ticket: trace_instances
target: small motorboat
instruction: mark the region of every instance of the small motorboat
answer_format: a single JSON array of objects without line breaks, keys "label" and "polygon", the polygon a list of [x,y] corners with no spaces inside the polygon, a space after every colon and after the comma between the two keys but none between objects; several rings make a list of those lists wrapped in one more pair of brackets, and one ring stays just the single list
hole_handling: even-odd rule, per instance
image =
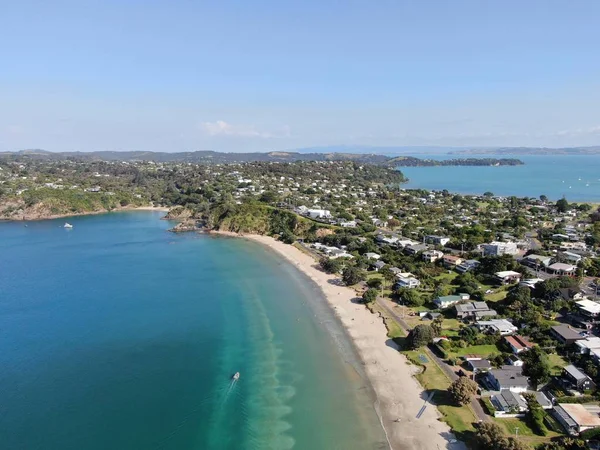
[{"label": "small motorboat", "polygon": [[240,378],[240,374],[241,373],[237,372],[232,376],[232,380],[235,381],[236,381]]},{"label": "small motorboat", "polygon": [[71,229],[69,228],[73,228],[73,225],[67,222],[66,222],[63,227],[66,228]]}]

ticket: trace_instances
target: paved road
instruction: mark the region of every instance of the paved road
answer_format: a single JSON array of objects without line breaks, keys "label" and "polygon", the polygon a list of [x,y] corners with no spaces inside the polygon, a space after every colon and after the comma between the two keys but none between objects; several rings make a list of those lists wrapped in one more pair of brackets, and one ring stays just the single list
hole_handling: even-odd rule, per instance
[{"label": "paved road", "polygon": [[[448,377],[452,381],[458,379],[458,375],[441,359],[434,353],[430,349],[426,348],[424,350],[429,358],[435,362]],[[397,321],[404,330],[407,334],[410,328],[403,318],[399,315],[387,304],[385,300],[378,298],[377,303],[386,311],[391,315],[393,319]],[[486,414],[481,405],[477,399],[473,399],[471,402],[471,407],[478,419],[482,421],[490,421],[490,416]]]}]

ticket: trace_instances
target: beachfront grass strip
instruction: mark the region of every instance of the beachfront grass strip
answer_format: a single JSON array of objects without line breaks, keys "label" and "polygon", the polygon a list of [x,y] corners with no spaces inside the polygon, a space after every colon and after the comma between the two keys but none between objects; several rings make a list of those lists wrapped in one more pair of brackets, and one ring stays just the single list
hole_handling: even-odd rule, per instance
[{"label": "beachfront grass strip", "polygon": [[379,305],[376,303],[374,303],[368,306],[372,313],[378,313],[382,318],[387,329],[387,336],[392,339],[401,338],[406,336],[406,334],[402,327]]},{"label": "beachfront grass strip", "polygon": [[[444,420],[450,427],[454,431],[458,433],[474,430],[473,423],[477,421],[473,412],[468,405],[459,407],[454,405],[448,394],[447,390],[451,383],[449,379],[439,366],[433,360],[429,352],[423,349],[423,350],[402,351],[412,363],[421,367],[423,371],[415,376],[425,391],[436,391],[432,400],[442,415]],[[420,354],[424,354],[429,361],[424,364],[419,357]]]}]

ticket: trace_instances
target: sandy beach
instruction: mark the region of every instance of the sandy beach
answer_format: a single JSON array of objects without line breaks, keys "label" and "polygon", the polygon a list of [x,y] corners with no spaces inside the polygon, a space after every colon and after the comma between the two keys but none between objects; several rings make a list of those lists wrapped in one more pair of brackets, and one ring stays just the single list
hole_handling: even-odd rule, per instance
[{"label": "sandy beach", "polygon": [[[455,437],[447,425],[439,420],[439,412],[431,403],[417,420],[416,416],[425,403],[422,388],[413,376],[416,369],[407,359],[394,348],[395,344],[387,336],[387,331],[382,319],[372,313],[362,305],[351,302],[356,295],[353,289],[329,283],[336,278],[319,270],[313,258],[293,246],[285,244],[267,236],[245,235],[240,237],[253,240],[267,246],[284,257],[313,280],[320,287],[329,303],[353,340],[356,348],[365,366],[365,370],[379,401],[379,413],[391,447],[395,450],[429,450],[448,449],[457,450],[465,448],[462,444],[454,441]],[[231,233],[218,233],[233,236],[239,235]]]}]

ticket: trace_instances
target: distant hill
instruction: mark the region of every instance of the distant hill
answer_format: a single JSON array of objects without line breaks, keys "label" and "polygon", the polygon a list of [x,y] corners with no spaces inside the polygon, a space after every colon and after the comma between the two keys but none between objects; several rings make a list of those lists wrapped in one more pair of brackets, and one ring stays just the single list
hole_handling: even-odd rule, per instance
[{"label": "distant hill", "polygon": [[473,155],[523,155],[596,155],[600,154],[600,146],[591,146],[589,147],[573,147],[557,148],[535,147],[509,147],[487,148],[478,148],[460,149],[449,151],[448,154]]},{"label": "distant hill", "polygon": [[353,161],[359,163],[381,165],[391,167],[456,165],[483,166],[519,165],[524,163],[514,158],[501,159],[487,158],[466,158],[443,160],[422,159],[409,156],[396,157],[370,153],[345,153],[337,152],[325,153],[319,152],[307,153],[280,151],[264,153],[226,153],[211,151],[204,151],[169,153],[165,152],[129,151],[120,152],[114,151],[79,152],[49,152],[42,150],[23,150],[16,152],[8,152],[0,153],[0,159],[21,160],[57,161],[66,160],[89,161],[144,161],[207,164],[219,164],[253,162],[285,162],[308,161]]}]

